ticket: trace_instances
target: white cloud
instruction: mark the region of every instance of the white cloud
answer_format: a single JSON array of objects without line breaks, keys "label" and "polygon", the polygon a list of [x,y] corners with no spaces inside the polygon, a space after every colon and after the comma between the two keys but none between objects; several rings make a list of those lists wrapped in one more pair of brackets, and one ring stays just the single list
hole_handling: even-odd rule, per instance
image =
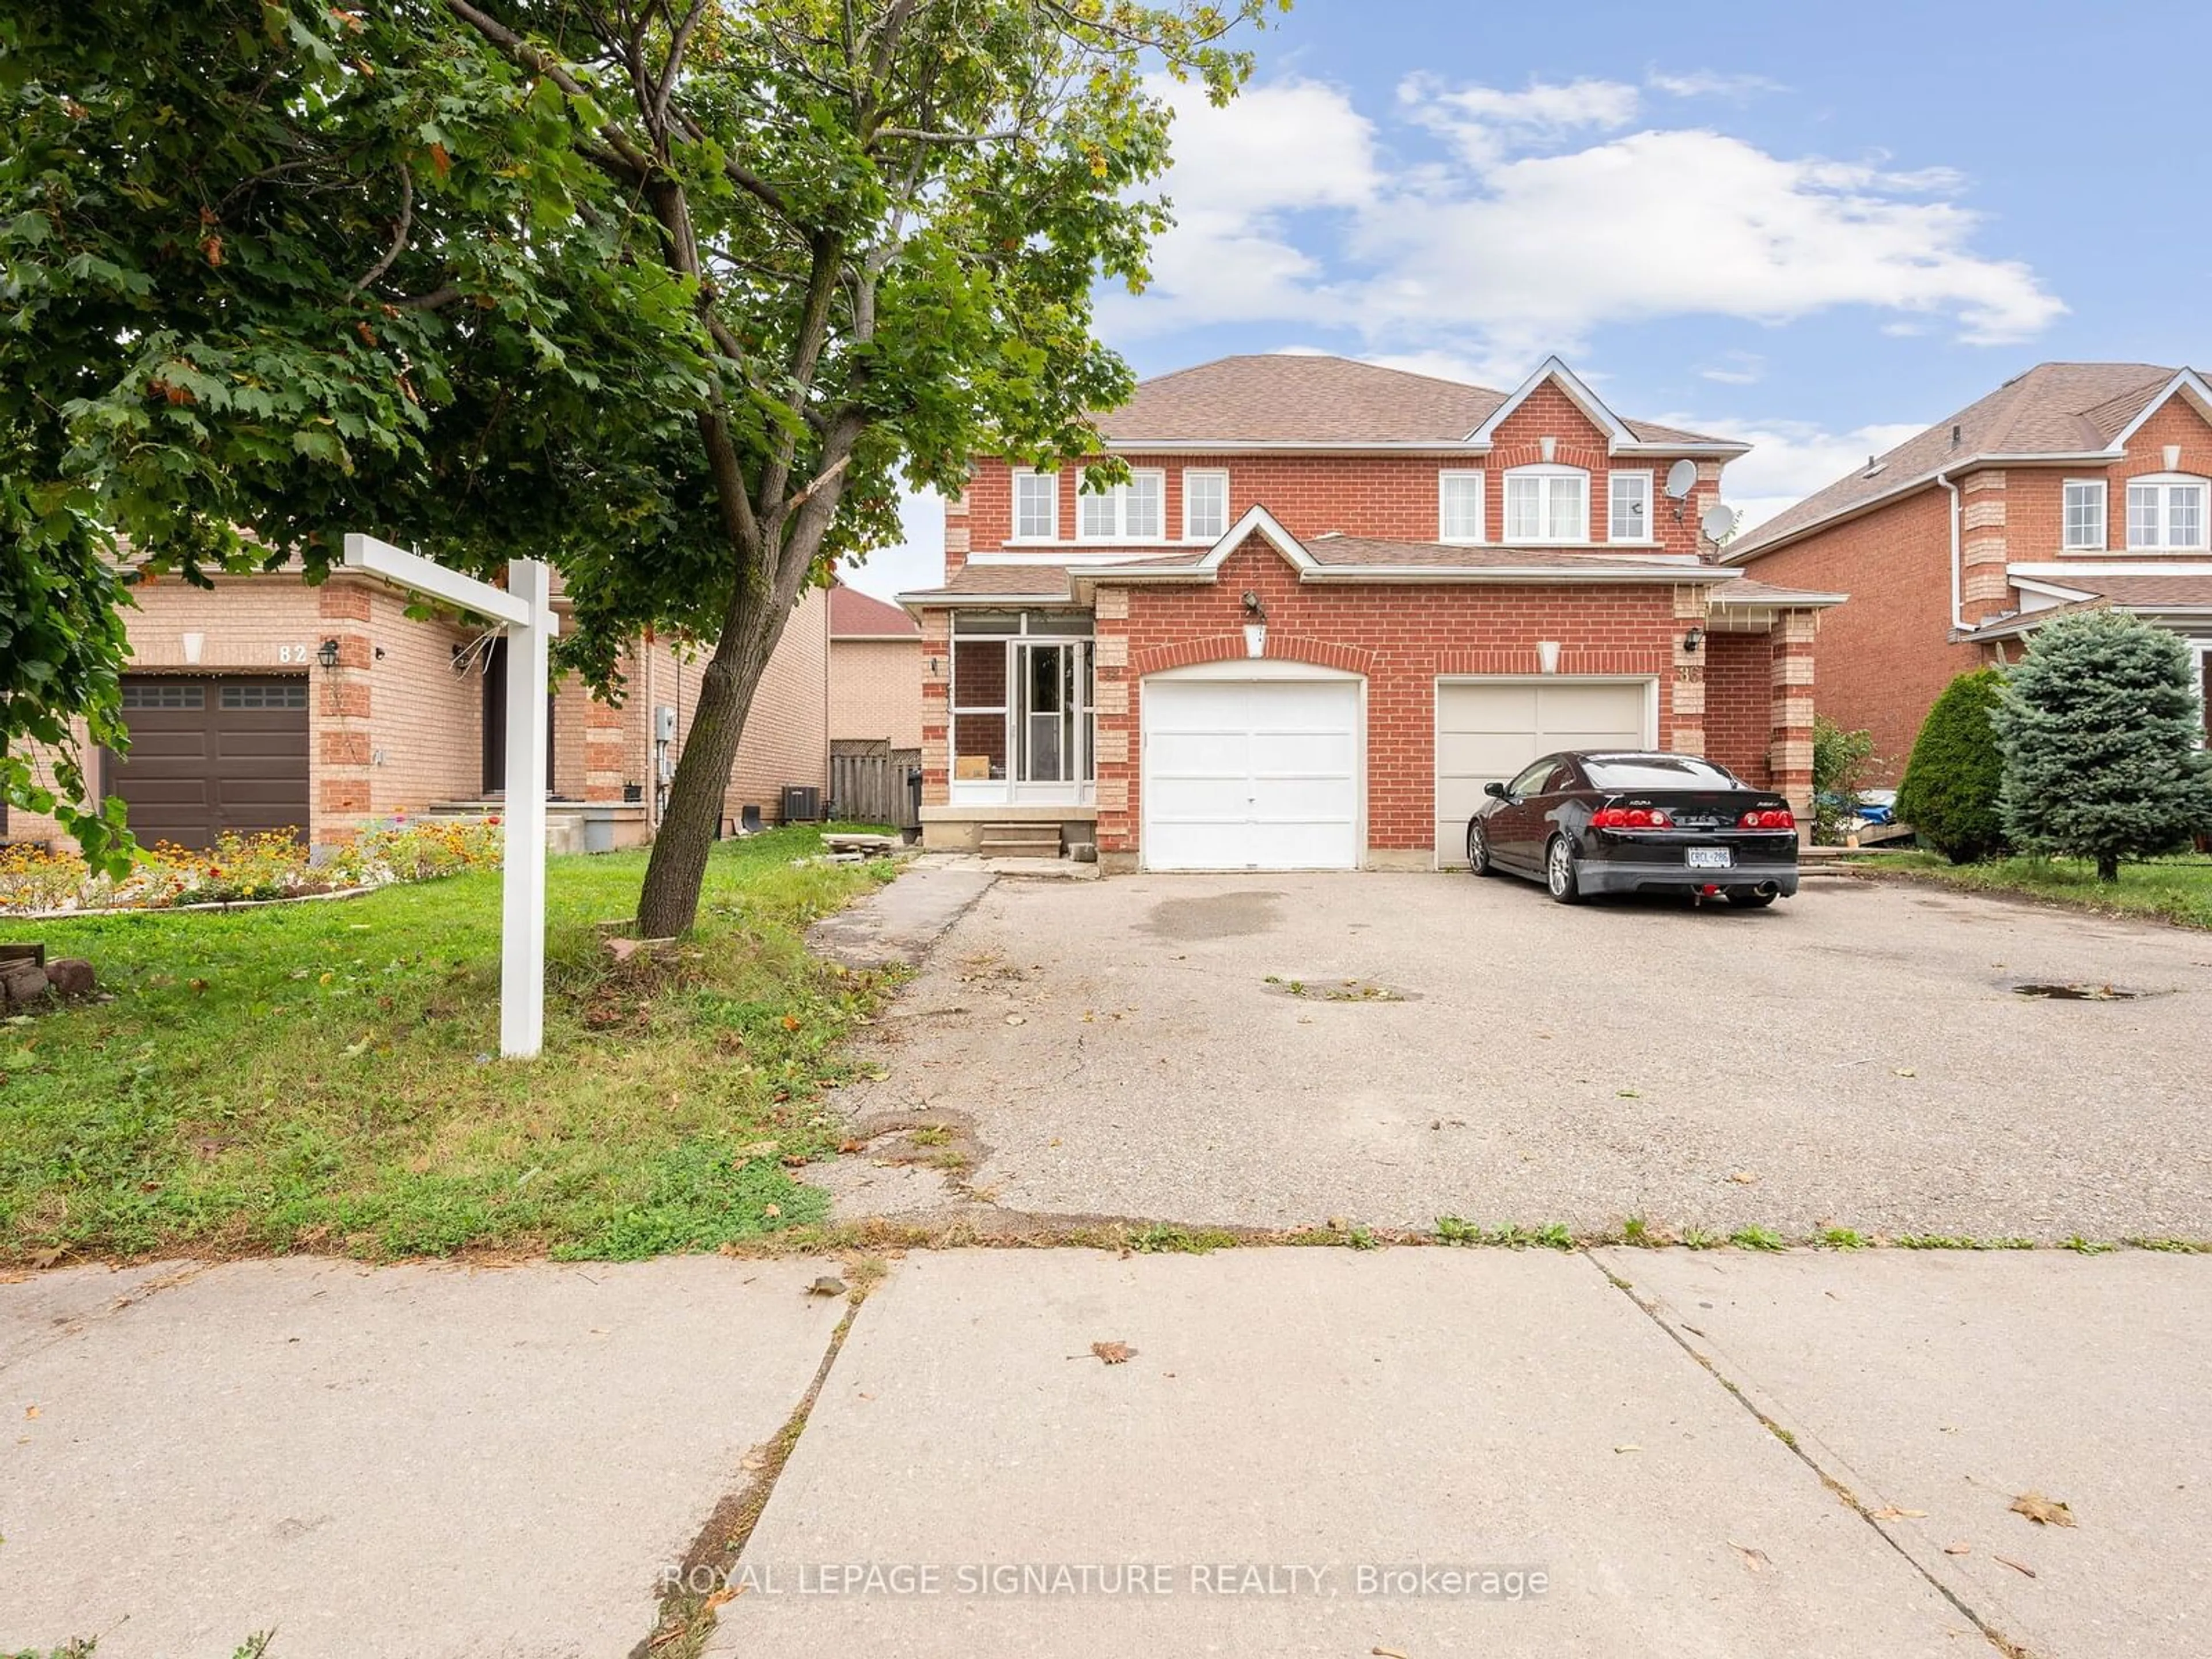
[{"label": "white cloud", "polygon": [[1721,354],[1719,360],[1698,370],[1702,378],[1721,384],[1735,385],[1753,385],[1764,379],[1766,360],[1759,354],[1733,349]]},{"label": "white cloud", "polygon": [[1662,416],[1665,423],[1751,444],[1751,453],[1729,463],[1723,474],[1723,498],[1742,514],[1739,531],[1747,531],[1865,464],[1869,456],[1881,454],[1926,428],[1927,422],[1870,423],[1844,433],[1832,433],[1812,422],[1787,420],[1747,420],[1686,415]]},{"label": "white cloud", "polygon": [[1637,88],[1619,82],[1583,79],[1565,83],[1532,82],[1522,91],[1510,92],[1478,86],[1450,89],[1435,77],[1422,73],[1407,78],[1399,88],[1399,100],[1413,121],[1451,140],[1467,162],[1478,168],[1492,165],[1512,151],[1559,143],[1585,129],[1615,131],[1633,122],[1642,102]]},{"label": "white cloud", "polygon": [[[1375,162],[1373,127],[1338,90],[1315,82],[1292,79],[1249,88],[1229,107],[1214,107],[1198,88],[1163,82],[1154,88],[1174,106],[1173,169],[1166,185],[1178,226],[1153,249],[1153,289],[1188,319],[1223,320],[1242,317],[1286,317],[1335,322],[1348,315],[1346,300],[1333,297],[1322,261],[1301,250],[1291,238],[1286,216],[1317,210],[1359,212],[1378,199],[1385,185]],[[1104,308],[1111,316],[1132,311],[1126,296],[1110,296]]]},{"label": "white cloud", "polygon": [[[1134,333],[1218,323],[1285,323],[1358,331],[1370,356],[1432,355],[1475,364],[1490,380],[1516,380],[1547,351],[1577,352],[1600,326],[1659,318],[1710,314],[1778,324],[1843,307],[1872,307],[1889,327],[1937,327],[1975,344],[2016,341],[2045,329],[2065,309],[2027,264],[1981,250],[1982,216],[1954,198],[1966,183],[1953,169],[1778,155],[1710,126],[1630,129],[1645,110],[1640,89],[1623,82],[1584,80],[1504,90],[1415,76],[1401,85],[1396,114],[1412,141],[1443,137],[1446,159],[1396,156],[1343,89],[1304,79],[1259,86],[1221,111],[1180,92],[1174,172],[1166,184],[1181,222],[1156,250],[1154,290],[1139,301],[1107,300],[1103,320],[1111,332]],[[1723,90],[1712,76],[1667,76],[1662,89]]]},{"label": "white cloud", "polygon": [[879,599],[891,601],[900,592],[941,586],[945,578],[941,498],[930,490],[904,491],[899,509],[905,534],[900,545],[872,553],[863,562],[846,564],[838,574],[848,586]]},{"label": "white cloud", "polygon": [[1702,70],[1673,73],[1654,70],[1646,76],[1646,84],[1655,90],[1676,98],[1716,97],[1740,101],[1755,95],[1788,91],[1787,86],[1763,76]]}]

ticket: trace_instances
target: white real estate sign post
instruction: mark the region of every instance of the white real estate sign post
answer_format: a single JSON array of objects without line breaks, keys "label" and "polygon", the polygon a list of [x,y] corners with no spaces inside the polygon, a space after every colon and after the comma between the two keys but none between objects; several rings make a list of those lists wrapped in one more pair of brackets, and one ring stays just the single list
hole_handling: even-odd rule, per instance
[{"label": "white real estate sign post", "polygon": [[535,560],[511,560],[505,589],[478,580],[365,535],[349,533],[344,538],[342,568],[375,575],[436,600],[500,621],[507,626],[507,716],[502,893],[501,1054],[509,1058],[534,1058],[543,1047],[544,1018],[548,702],[550,646],[559,622],[550,604],[550,568]]}]

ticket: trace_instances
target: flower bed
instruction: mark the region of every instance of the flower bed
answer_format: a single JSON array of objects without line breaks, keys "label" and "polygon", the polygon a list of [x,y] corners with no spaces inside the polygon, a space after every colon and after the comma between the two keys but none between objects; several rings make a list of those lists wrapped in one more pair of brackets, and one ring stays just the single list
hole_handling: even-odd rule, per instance
[{"label": "flower bed", "polygon": [[400,820],[365,832],[317,864],[294,836],[280,831],[246,836],[226,834],[213,848],[196,853],[166,842],[141,851],[128,874],[118,879],[94,873],[77,856],[27,847],[0,848],[0,914],[158,908],[265,901],[367,889],[499,865],[503,834],[494,819],[409,823]]}]

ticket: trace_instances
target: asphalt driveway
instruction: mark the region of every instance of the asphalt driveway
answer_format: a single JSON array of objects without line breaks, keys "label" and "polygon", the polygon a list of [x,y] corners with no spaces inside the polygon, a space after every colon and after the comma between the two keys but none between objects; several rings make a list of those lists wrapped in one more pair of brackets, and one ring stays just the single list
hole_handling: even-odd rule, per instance
[{"label": "asphalt driveway", "polygon": [[[860,1115],[925,1110],[963,1127],[968,1190],[1011,1211],[1265,1225],[1430,1225],[1438,1215],[1594,1231],[1638,1215],[1674,1231],[1758,1224],[1797,1237],[1834,1224],[1875,1234],[2211,1238],[2212,936],[1907,885],[1828,882],[1765,913],[1637,902],[1562,908],[1521,881],[1378,872],[1352,876],[1133,877],[1087,884],[1000,882],[945,937],[882,1030],[885,1079],[852,1093]],[[885,1168],[862,1155],[827,1175],[847,1217],[944,1202],[934,1170]],[[2106,983],[2144,996],[2073,1002],[2022,996],[2015,986]]]}]

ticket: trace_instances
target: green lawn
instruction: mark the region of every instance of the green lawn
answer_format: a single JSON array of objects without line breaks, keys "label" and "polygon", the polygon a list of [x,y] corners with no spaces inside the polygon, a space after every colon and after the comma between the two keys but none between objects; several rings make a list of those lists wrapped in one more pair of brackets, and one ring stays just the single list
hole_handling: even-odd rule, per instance
[{"label": "green lawn", "polygon": [[2013,858],[1982,864],[1955,866],[1932,852],[1874,855],[1854,862],[1854,867],[1904,874],[1983,891],[2015,894],[2095,909],[2149,915],[2185,926],[2212,928],[2212,857],[2196,855],[2123,866],[2116,886],[2098,883],[2093,864],[2074,860]]},{"label": "green lawn", "polygon": [[553,860],[546,1053],[533,1064],[496,1060],[500,878],[489,871],[388,889],[365,898],[223,913],[126,915],[36,923],[0,921],[0,935],[44,940],[51,955],[90,957],[115,1000],[0,1024],[0,1262],[70,1256],[325,1250],[380,1258],[475,1250],[619,1258],[714,1247],[819,1221],[822,1195],[793,1182],[785,1163],[833,1150],[837,1124],[821,1092],[850,1074],[839,1041],[874,1007],[883,985],[807,956],[803,926],[888,877],[887,866],[793,865],[820,847],[817,831],[789,829],[715,849],[695,936],[668,957],[615,964],[591,924],[633,914],[643,853]]}]

